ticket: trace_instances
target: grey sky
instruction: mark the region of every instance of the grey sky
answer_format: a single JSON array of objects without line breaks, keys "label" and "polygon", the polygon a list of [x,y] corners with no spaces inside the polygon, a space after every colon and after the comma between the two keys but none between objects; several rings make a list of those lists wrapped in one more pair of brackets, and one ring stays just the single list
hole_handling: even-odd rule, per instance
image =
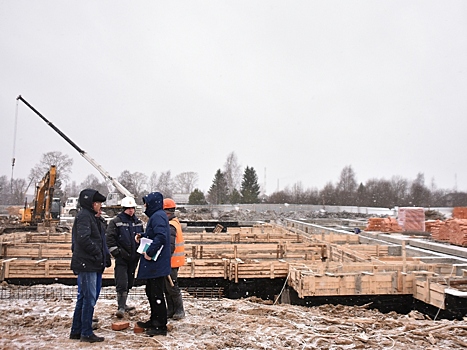
[{"label": "grey sky", "polygon": [[[86,1],[0,1],[0,116],[3,130],[0,142],[0,175],[11,175],[16,98],[19,93],[115,177],[125,170],[150,174],[170,170],[173,176],[188,170],[199,173],[198,187],[207,192],[217,169],[222,168],[229,153],[235,152],[242,167],[253,166],[268,193],[300,181],[304,187],[323,187],[327,181],[336,182],[343,167],[351,164],[359,182],[396,175],[412,180],[422,171],[429,187],[433,178],[438,187],[467,191],[467,165],[465,161],[467,118],[467,1]],[[92,166],[21,102],[17,128],[15,177],[25,177],[45,152],[60,151],[74,158],[72,178],[79,183],[90,173],[100,176]]]}]

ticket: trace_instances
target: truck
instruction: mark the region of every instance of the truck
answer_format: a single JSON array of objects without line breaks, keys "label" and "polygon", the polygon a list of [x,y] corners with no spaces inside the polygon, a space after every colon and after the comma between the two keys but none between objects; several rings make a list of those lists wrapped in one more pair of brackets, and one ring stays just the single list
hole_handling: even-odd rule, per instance
[{"label": "truck", "polygon": [[70,216],[75,217],[78,211],[78,197],[68,197],[66,200],[63,210],[63,215],[66,216]]},{"label": "truck", "polygon": [[[112,192],[107,195],[107,199],[102,208],[103,212],[110,217],[112,217],[122,210],[121,203],[122,196],[134,197],[129,190],[124,187],[117,179],[113,177],[99,164],[75,143],[36,109],[30,104],[20,95],[16,99],[21,101],[35,113],[48,125],[64,139],[84,158],[103,176],[105,180],[110,181],[119,192],[120,193]],[[77,214],[77,208],[75,205],[74,211],[71,207],[68,213],[73,216]],[[76,203],[77,205],[77,198]]]}]

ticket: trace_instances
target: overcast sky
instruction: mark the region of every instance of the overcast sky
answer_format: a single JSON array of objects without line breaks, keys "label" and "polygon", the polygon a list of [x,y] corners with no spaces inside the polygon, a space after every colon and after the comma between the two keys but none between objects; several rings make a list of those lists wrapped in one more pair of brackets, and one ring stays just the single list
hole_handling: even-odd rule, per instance
[{"label": "overcast sky", "polygon": [[[337,182],[342,168],[351,164],[360,183],[372,178],[389,179],[396,174],[412,181],[420,171],[424,174],[427,187],[433,180],[439,188],[467,191],[467,1],[285,1],[40,1],[0,0],[0,114],[2,129],[0,144],[0,175],[11,176],[17,96],[21,95],[116,178],[124,170],[147,174],[171,170],[173,176],[191,170],[199,175],[198,187],[205,192],[209,189],[217,169],[222,169],[229,153],[234,151],[242,168],[253,167],[268,194],[300,181],[305,188],[314,187],[321,189],[328,181]],[[25,178],[44,152],[59,151],[74,158],[72,178],[80,184],[88,174],[100,175],[86,160],[20,101],[17,120],[14,178]]]}]

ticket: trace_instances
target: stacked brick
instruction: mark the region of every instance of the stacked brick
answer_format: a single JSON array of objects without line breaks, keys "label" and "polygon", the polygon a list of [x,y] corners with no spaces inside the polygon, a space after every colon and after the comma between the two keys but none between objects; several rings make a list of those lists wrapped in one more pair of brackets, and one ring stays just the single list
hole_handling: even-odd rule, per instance
[{"label": "stacked brick", "polygon": [[437,220],[434,222],[426,223],[429,228],[429,232],[431,232],[432,238],[437,241],[446,242],[456,245],[463,246],[467,246],[467,219],[461,219],[454,218],[444,221]]},{"label": "stacked brick", "polygon": [[378,231],[378,232],[382,231],[383,219],[384,218],[369,218],[368,221],[367,228],[366,226],[365,231]]},{"label": "stacked brick", "polygon": [[411,231],[409,232],[425,232],[425,215],[424,208],[408,207],[399,208],[398,217],[398,223],[403,232]]},{"label": "stacked brick", "polygon": [[369,218],[367,228],[366,226],[365,231],[391,232],[401,232],[402,230],[400,226],[398,224],[396,219],[394,218]]},{"label": "stacked brick", "polygon": [[445,222],[438,219],[439,220],[426,221],[425,225],[426,229],[426,231],[431,233],[431,237],[435,240],[448,242],[449,240],[449,235],[445,234],[448,232],[444,229],[445,223]]},{"label": "stacked brick", "polygon": [[451,219],[447,220],[445,225],[449,232],[449,243],[462,246],[467,246],[467,219]]},{"label": "stacked brick", "polygon": [[452,214],[452,218],[461,219],[467,219],[467,207],[454,207],[453,210]]}]

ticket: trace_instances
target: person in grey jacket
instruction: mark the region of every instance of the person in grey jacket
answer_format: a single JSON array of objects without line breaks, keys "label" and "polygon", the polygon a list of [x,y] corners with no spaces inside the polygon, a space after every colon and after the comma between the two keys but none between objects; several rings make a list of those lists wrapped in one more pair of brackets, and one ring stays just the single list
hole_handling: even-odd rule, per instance
[{"label": "person in grey jacket", "polygon": [[110,255],[106,245],[105,232],[106,229],[105,224],[100,217],[102,203],[107,199],[97,191],[92,189],[85,189],[79,194],[80,211],[75,219],[72,229],[72,251],[71,268],[77,277],[78,289],[78,294],[75,307],[70,335],[70,339],[79,339],[83,342],[102,342],[105,338],[95,335],[92,328],[92,324],[94,309],[99,292],[97,287],[101,282],[102,274],[105,268],[110,266]]},{"label": "person in grey jacket", "polygon": [[167,311],[166,302],[164,294],[164,284],[171,271],[170,230],[167,216],[163,210],[163,195],[158,192],[151,192],[143,198],[145,209],[145,214],[149,217],[143,237],[153,240],[152,242],[144,253],[141,255],[137,278],[146,280],[146,295],[148,299],[151,311],[150,319],[145,322],[137,321],[138,326],[146,329],[146,334],[151,336],[156,335],[166,335],[167,331]]}]

